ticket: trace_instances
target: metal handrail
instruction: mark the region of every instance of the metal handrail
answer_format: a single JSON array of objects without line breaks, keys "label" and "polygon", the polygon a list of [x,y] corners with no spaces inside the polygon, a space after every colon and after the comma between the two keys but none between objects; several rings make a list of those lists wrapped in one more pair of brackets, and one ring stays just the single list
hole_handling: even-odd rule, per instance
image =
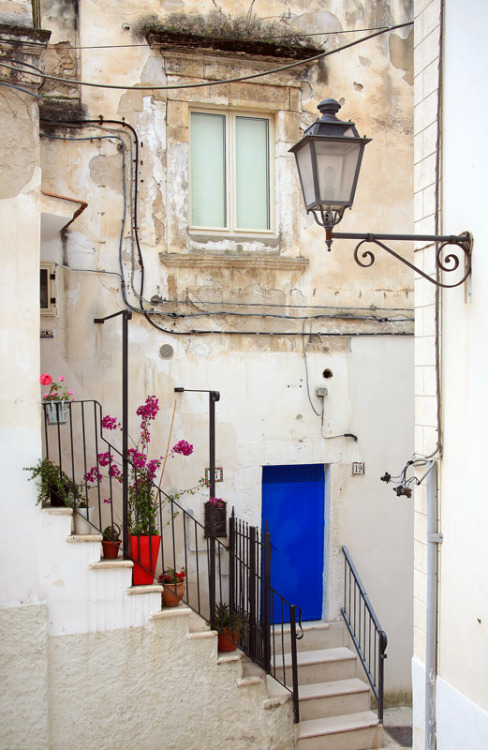
[{"label": "metal handrail", "polygon": [[378,715],[379,721],[383,723],[384,693],[384,662],[386,658],[387,636],[380,624],[372,606],[346,546],[342,547],[345,559],[344,588],[344,606],[340,609],[359,656],[360,660],[377,701]]},{"label": "metal handrail", "polygon": [[[128,535],[123,533],[124,556],[147,574],[150,582],[158,578],[158,573],[170,567],[176,570],[185,567],[186,585],[182,600],[212,626],[213,619],[212,602],[229,602],[230,610],[241,615],[248,626],[239,636],[239,648],[292,693],[295,723],[299,721],[296,639],[296,627],[301,621],[301,610],[288,602],[270,586],[270,568],[271,542],[267,528],[263,534],[257,529],[235,519],[234,510],[230,520],[229,543],[228,548],[188,511],[155,484],[149,487],[158,501],[154,532],[161,538],[157,554],[150,543],[143,560],[142,536],[135,535],[134,547],[130,549]],[[55,461],[77,486],[87,505],[93,500],[94,508],[87,520],[100,533],[106,525],[122,520],[127,529],[127,509],[122,499],[127,496],[127,471],[124,472],[124,486],[111,476],[103,480],[87,481],[87,474],[91,468],[100,466],[98,455],[107,453],[110,465],[113,458],[122,463],[124,454],[104,437],[102,427],[102,407],[97,401],[70,401],[66,423],[49,423],[46,404],[44,404],[44,452],[46,457]],[[291,656],[291,677],[287,672],[284,654],[285,637],[288,637]],[[201,562],[200,554],[205,554],[205,562]]]}]

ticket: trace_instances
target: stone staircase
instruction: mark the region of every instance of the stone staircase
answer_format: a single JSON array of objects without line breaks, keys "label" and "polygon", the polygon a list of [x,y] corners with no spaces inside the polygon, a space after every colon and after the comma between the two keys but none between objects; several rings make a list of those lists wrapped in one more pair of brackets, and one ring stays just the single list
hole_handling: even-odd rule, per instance
[{"label": "stone staircase", "polygon": [[[127,747],[135,747],[198,750],[232,745],[238,750],[249,745],[270,750],[293,750],[296,744],[291,695],[238,651],[223,654],[217,651],[217,633],[200,617],[182,602],[177,607],[161,609],[161,589],[160,585],[132,586],[131,579],[133,562],[121,559],[101,560],[101,535],[95,533],[85,536],[72,534],[72,510],[67,508],[42,510],[41,541],[39,552],[41,585],[45,592],[50,659],[50,702],[51,720],[56,734],[49,742],[53,750],[60,750],[66,737],[77,736],[78,746],[88,750],[113,746],[112,726],[96,724],[91,717],[100,717],[100,706],[110,705],[110,722],[123,724],[131,713],[126,708],[137,703],[136,717],[152,717],[134,727],[134,715],[124,731],[135,733],[136,739],[127,739]],[[75,685],[78,697],[75,716],[70,702],[64,697],[72,695]],[[141,675],[135,667],[143,664]],[[107,671],[110,681],[102,679]]]},{"label": "stone staircase", "polygon": [[[304,638],[298,641],[298,666],[300,722],[297,750],[366,750],[383,747],[383,729],[376,714],[370,710],[371,691],[345,625],[339,622],[330,624],[324,623],[304,624]],[[291,658],[285,653],[285,665],[287,672],[287,679],[291,679]]]}]

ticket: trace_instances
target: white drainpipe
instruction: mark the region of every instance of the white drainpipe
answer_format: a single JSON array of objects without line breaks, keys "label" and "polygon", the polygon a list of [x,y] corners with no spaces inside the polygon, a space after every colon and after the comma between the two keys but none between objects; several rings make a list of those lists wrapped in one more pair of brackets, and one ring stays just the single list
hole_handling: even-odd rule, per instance
[{"label": "white drainpipe", "polygon": [[439,532],[438,525],[438,489],[437,462],[431,461],[427,474],[427,594],[426,607],[427,611],[426,622],[425,704],[425,750],[436,750],[436,711],[435,698],[437,667],[438,630],[437,625],[439,552],[438,546],[442,541],[442,536]]}]

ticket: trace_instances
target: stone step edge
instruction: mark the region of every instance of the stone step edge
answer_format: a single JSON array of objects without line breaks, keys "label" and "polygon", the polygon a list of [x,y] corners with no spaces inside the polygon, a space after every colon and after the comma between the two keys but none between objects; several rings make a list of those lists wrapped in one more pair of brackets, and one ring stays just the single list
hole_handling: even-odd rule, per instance
[{"label": "stone step edge", "polygon": [[80,543],[84,543],[95,542],[100,544],[103,538],[102,534],[77,535],[74,534],[67,537],[66,540],[69,543],[73,543],[75,544]]},{"label": "stone step edge", "polygon": [[369,685],[358,678],[350,678],[350,679],[326,681],[327,682],[305,684],[299,686],[299,699],[304,701],[322,698],[351,695],[362,693],[369,693],[370,689]]},{"label": "stone step edge", "polygon": [[172,619],[182,617],[188,618],[192,612],[191,608],[180,606],[172,608],[168,608],[151,613],[151,619],[155,620],[159,620]]},{"label": "stone step edge", "polygon": [[300,723],[300,728],[299,739],[339,734],[372,728],[381,726],[379,721],[377,715],[370,711],[361,712],[317,719],[306,720]]},{"label": "stone step edge", "polygon": [[242,660],[243,656],[242,652],[237,651],[230,654],[225,655],[219,655],[217,658],[217,663],[220,664],[231,663],[238,662]]},{"label": "stone step edge", "polygon": [[140,595],[148,593],[161,593],[164,589],[158,584],[152,584],[148,585],[140,585],[128,587],[125,592],[129,595]]},{"label": "stone step edge", "polygon": [[189,632],[186,637],[190,640],[209,639],[214,639],[218,636],[217,631],[208,630],[204,631]]},{"label": "stone step edge", "polygon": [[132,569],[134,565],[133,561],[129,560],[125,560],[121,558],[122,559],[114,559],[102,560],[90,563],[89,568],[95,570],[100,570],[114,568],[128,569]]},{"label": "stone step edge", "polygon": [[[330,663],[341,661],[356,660],[357,658],[356,654],[345,646],[326,649],[319,649],[308,651],[297,652],[297,659],[298,667],[311,665],[315,664]],[[284,663],[287,668],[291,666],[291,654],[284,654]]]}]

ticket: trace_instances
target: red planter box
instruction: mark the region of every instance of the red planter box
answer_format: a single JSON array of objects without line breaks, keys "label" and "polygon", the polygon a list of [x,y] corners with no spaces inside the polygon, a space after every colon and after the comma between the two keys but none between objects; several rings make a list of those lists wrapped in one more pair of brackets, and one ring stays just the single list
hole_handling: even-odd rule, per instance
[{"label": "red planter box", "polygon": [[130,554],[134,561],[132,580],[133,585],[149,585],[154,583],[155,573],[161,539],[160,534],[150,536],[129,536],[129,548]]}]

